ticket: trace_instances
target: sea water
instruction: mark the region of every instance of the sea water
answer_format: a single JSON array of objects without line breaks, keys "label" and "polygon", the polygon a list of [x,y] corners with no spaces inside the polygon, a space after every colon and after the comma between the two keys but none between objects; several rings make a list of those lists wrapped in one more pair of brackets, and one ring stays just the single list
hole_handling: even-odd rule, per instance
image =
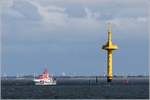
[{"label": "sea water", "polygon": [[95,78],[57,78],[57,85],[55,86],[35,86],[32,80],[24,79],[13,79],[1,80],[1,95],[2,99],[49,99],[47,98],[52,99],[110,99],[108,98],[115,99],[148,99],[149,97],[149,80],[144,78],[132,78],[124,80],[125,79],[114,79],[111,83],[107,83],[106,79],[103,78],[95,80]]}]

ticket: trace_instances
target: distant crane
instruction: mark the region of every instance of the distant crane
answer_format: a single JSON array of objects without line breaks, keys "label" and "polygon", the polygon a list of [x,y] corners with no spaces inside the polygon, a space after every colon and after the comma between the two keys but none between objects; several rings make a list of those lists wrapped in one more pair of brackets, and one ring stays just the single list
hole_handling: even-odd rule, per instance
[{"label": "distant crane", "polygon": [[105,45],[102,46],[102,49],[107,50],[107,82],[111,82],[112,80],[112,75],[113,77],[112,72],[112,51],[118,49],[118,46],[112,43],[112,32],[111,23],[108,23],[108,39]]}]

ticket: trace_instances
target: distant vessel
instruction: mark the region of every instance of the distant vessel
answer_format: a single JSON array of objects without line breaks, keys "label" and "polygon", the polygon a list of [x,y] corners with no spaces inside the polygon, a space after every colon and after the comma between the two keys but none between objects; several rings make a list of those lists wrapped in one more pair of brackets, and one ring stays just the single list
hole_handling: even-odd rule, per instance
[{"label": "distant vessel", "polygon": [[54,79],[51,75],[50,77],[47,69],[45,69],[43,73],[33,80],[35,83],[35,85],[56,85],[56,80],[54,80]]}]

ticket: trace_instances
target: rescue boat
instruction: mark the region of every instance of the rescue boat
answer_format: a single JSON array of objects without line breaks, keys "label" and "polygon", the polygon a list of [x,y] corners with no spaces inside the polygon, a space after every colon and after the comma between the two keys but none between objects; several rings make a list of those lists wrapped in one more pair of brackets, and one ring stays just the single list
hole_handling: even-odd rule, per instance
[{"label": "rescue boat", "polygon": [[56,85],[56,80],[54,80],[54,79],[51,75],[50,77],[47,69],[45,69],[43,73],[33,80],[36,86],[37,85]]}]

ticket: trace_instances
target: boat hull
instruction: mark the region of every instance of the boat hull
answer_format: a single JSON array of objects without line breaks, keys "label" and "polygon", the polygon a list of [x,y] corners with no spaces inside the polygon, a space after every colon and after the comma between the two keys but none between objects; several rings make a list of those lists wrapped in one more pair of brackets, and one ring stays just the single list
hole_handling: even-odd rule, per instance
[{"label": "boat hull", "polygon": [[34,80],[35,85],[56,85],[56,81],[54,79],[53,81],[47,80],[41,80],[43,81],[38,80]]}]

